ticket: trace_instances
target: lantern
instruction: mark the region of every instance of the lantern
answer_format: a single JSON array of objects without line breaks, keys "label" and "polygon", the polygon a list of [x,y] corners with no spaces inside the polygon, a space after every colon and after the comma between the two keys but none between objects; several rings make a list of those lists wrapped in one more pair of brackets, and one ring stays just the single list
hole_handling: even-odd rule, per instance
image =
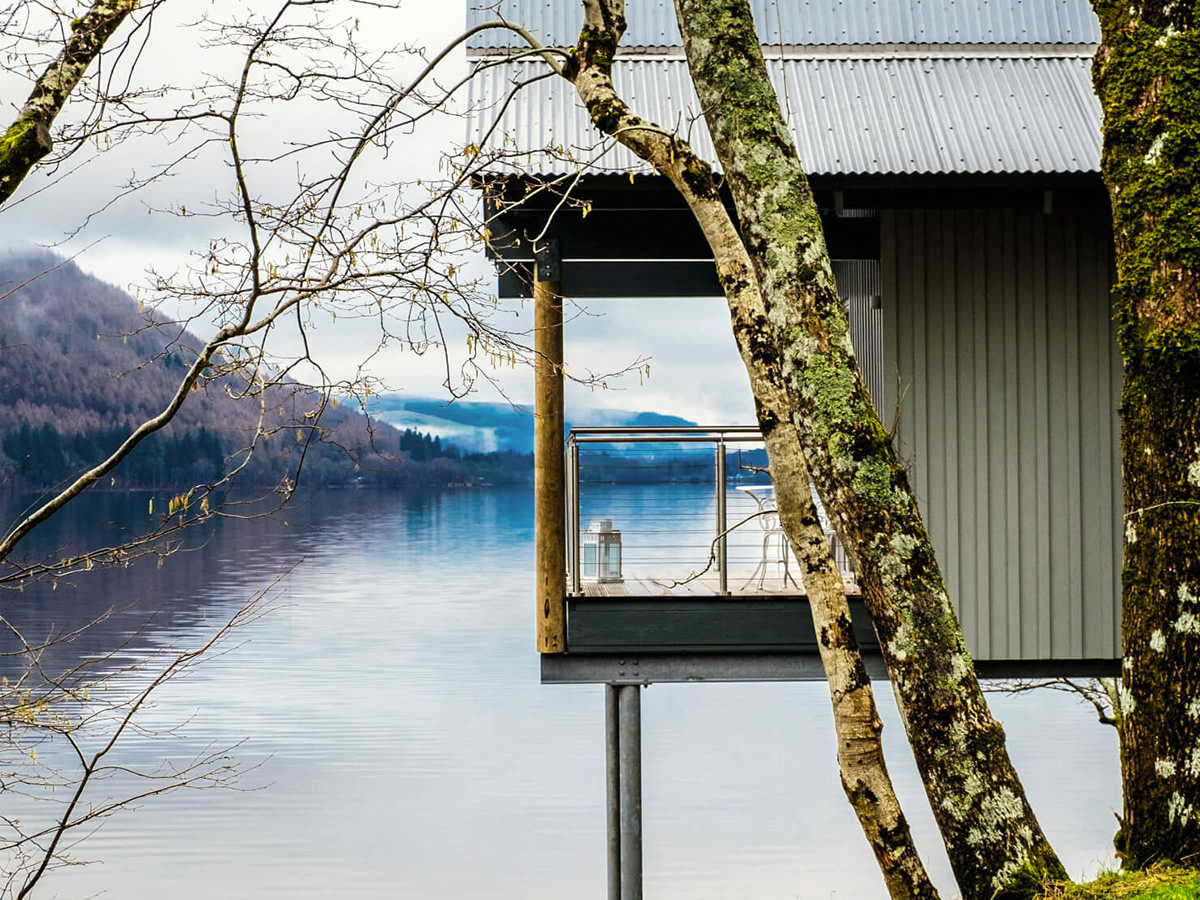
[{"label": "lantern", "polygon": [[582,581],[594,583],[614,583],[623,581],[621,569],[621,532],[612,528],[612,519],[592,520],[587,530],[581,534],[581,549],[582,553],[581,576]]}]

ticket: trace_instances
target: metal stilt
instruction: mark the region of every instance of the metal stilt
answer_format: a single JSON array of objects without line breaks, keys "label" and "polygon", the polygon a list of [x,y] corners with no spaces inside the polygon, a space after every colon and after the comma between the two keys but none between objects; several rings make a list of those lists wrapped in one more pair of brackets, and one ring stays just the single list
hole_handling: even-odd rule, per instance
[{"label": "metal stilt", "polygon": [[619,791],[621,900],[642,900],[642,843],[641,796],[640,685],[622,685],[619,689]]},{"label": "metal stilt", "polygon": [[621,900],[621,852],[619,737],[619,693],[621,689],[618,685],[606,684],[605,689],[606,742],[606,788],[608,900]]},{"label": "metal stilt", "polygon": [[640,722],[640,685],[607,684],[605,688],[607,861],[608,900],[642,900],[641,751]]}]

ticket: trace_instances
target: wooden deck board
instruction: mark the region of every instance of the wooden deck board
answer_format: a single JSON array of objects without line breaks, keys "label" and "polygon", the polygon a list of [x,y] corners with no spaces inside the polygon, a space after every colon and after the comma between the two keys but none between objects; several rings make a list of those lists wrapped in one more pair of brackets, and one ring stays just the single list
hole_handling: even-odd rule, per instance
[{"label": "wooden deck board", "polygon": [[[604,584],[588,583],[581,585],[581,597],[616,599],[639,597],[679,597],[696,598],[721,596],[718,591],[719,577],[711,572],[690,580],[675,580],[668,576],[628,576],[621,582]],[[806,596],[800,578],[793,576],[796,581],[786,581],[778,576],[765,578],[760,589],[757,575],[750,570],[730,573],[728,577],[729,597]],[[858,596],[860,592],[856,584],[847,581],[846,590],[847,596]]]}]

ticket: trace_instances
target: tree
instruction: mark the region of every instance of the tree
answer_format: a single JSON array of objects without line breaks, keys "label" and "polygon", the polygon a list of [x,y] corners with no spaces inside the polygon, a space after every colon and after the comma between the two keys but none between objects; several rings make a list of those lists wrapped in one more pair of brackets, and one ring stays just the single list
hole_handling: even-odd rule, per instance
[{"label": "tree", "polygon": [[[148,210],[164,228],[204,226],[189,269],[150,273],[140,293],[149,310],[143,331],[160,335],[160,365],[177,377],[171,396],[152,414],[123,428],[99,460],[70,476],[0,530],[0,588],[79,575],[96,566],[126,564],[139,554],[169,556],[181,529],[245,510],[220,506],[221,494],[254,462],[254,451],[266,441],[293,443],[297,463],[277,477],[276,502],[286,504],[307,476],[307,461],[339,439],[324,423],[338,403],[363,404],[382,387],[369,371],[370,358],[391,346],[443,357],[447,390],[459,396],[496,361],[517,363],[530,357],[520,335],[509,334],[463,260],[482,237],[469,225],[474,202],[465,188],[488,159],[477,153],[433,178],[398,178],[394,158],[413,128],[437,113],[459,85],[437,86],[431,78],[450,47],[427,62],[417,50],[364,48],[358,35],[400,33],[382,19],[395,10],[369,0],[289,0],[234,7],[237,18],[224,24],[204,18],[168,38],[198,40],[232,59],[231,75],[199,75],[197,83],[175,84],[134,80],[131,67],[143,48],[123,44],[117,29],[138,3],[97,0],[81,20],[50,4],[21,2],[5,9],[7,47],[24,61],[8,73],[30,72],[30,100],[0,146],[4,202],[57,141],[61,155],[113,137],[139,144],[148,168],[130,175],[126,193],[154,186],[157,178],[197,165],[202,175],[190,187],[174,184],[170,201]],[[110,546],[79,548],[55,557],[22,556],[31,535],[144,446],[208,391],[235,396],[256,413],[245,446],[225,454],[204,443],[216,477],[188,485],[148,519],[147,529]],[[2,792],[27,783],[46,784],[31,756],[48,734],[75,745],[82,728],[100,725],[118,742],[149,694],[136,690],[115,703],[95,688],[105,676],[86,670],[49,670],[44,642],[1,620],[10,652],[26,662],[23,674],[0,689]],[[115,743],[104,743],[99,755],[79,753],[79,769],[62,777],[71,804],[47,830],[24,831],[13,821],[0,845],[10,893],[26,896],[60,858],[68,832],[129,800],[118,798],[87,811],[78,802],[112,759]],[[360,369],[350,379],[329,376],[312,332],[340,319],[371,324]],[[230,774],[227,760],[217,756],[153,784],[146,794]],[[125,63],[120,84],[98,77],[70,114],[88,66],[102,51]],[[355,445],[336,448],[363,464],[391,438],[363,419]],[[142,661],[142,668],[161,663],[146,692],[201,658],[194,651]],[[30,193],[4,205],[5,215],[26,215]],[[47,66],[36,63],[57,32],[64,36]],[[233,626],[255,610],[253,597]],[[208,335],[193,344],[188,328]],[[93,210],[80,210],[81,229]]]},{"label": "tree", "polygon": [[882,729],[870,684],[852,629],[841,575],[834,562],[809,490],[809,479],[795,423],[791,419],[792,400],[779,366],[764,358],[760,346],[768,320],[758,274],[726,210],[707,163],[697,158],[686,142],[639,118],[616,93],[611,80],[612,61],[624,27],[623,3],[585,2],[585,23],[579,41],[562,74],[574,84],[597,127],[618,139],[672,180],[699,221],[716,259],[729,307],[733,331],[752,386],[771,468],[781,520],[801,568],[829,686],[838,740],[838,756],[843,788],[869,841],[893,898],[937,897],[916,849],[884,763],[880,738]]},{"label": "tree", "polygon": [[[58,646],[78,638],[79,631],[58,634],[33,644],[9,621],[0,615],[0,628],[18,649],[0,653],[0,662],[14,657],[25,662],[24,672],[14,680],[5,679],[0,687],[0,724],[7,734],[0,744],[0,773],[9,811],[0,820],[0,895],[20,900],[30,895],[52,868],[73,862],[69,855],[77,831],[94,829],[105,817],[155,796],[182,789],[198,789],[233,786],[242,770],[230,747],[214,746],[187,761],[147,768],[118,759],[123,736],[139,728],[135,720],[156,692],[222,646],[231,634],[260,615],[262,594],[248,601],[204,641],[194,648],[145,656],[129,664],[119,662],[124,646],[114,646],[99,659],[53,672],[44,661]],[[123,795],[92,797],[92,786],[117,775],[133,786]],[[67,745],[70,764],[58,765],[38,759],[37,752],[56,740]],[[41,814],[12,815],[12,800],[15,796],[50,807]],[[98,700],[112,685],[119,696]]]},{"label": "tree", "polygon": [[1093,0],[1104,38],[1092,71],[1105,118],[1102,172],[1112,203],[1118,281],[1114,291],[1114,311],[1125,372],[1120,411],[1125,526],[1122,611],[1124,652],[1120,717],[1124,811],[1117,843],[1126,865],[1140,867],[1162,858],[1200,867],[1200,576],[1200,21],[1200,5],[1149,0],[1127,3]]},{"label": "tree", "polygon": [[[94,0],[86,14],[69,22],[69,34],[60,51],[42,72],[18,117],[0,141],[0,205],[8,200],[32,168],[53,149],[54,143],[50,129],[58,115],[78,86],[86,71],[130,13],[140,5],[140,0]],[[21,19],[20,13],[29,11],[9,8],[11,18]],[[32,35],[22,34],[24,40]]]},{"label": "tree", "polygon": [[[818,214],[768,76],[748,5],[736,0],[678,0],[676,8],[689,66],[741,223],[740,233],[732,228],[708,169],[677,136],[637,117],[617,98],[607,74],[625,26],[622,0],[585,0],[585,24],[572,62],[563,73],[575,83],[594,123],[667,174],[692,208],[712,247],[743,357],[748,359],[761,425],[774,472],[782,524],[800,553],[806,545],[796,526],[806,519],[807,480],[788,485],[808,470],[855,563],[916,759],[963,896],[973,898],[1028,895],[1046,878],[1066,875],[1040,829],[1005,750],[1003,730],[988,712],[912,491],[861,379],[825,246]],[[779,385],[784,399],[770,397],[763,384]],[[910,891],[923,889],[916,873],[907,882]],[[781,427],[793,429],[786,440],[775,440]],[[743,296],[759,294],[758,312]],[[773,374],[756,380],[754,371]]]}]

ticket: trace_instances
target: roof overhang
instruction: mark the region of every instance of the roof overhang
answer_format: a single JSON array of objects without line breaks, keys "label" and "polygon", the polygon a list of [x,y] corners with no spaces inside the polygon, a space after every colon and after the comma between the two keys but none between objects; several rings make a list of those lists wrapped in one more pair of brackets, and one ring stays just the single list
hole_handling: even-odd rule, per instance
[{"label": "roof overhang", "polygon": [[[677,192],[663,176],[593,176],[565,179],[507,176],[482,184],[488,221],[488,255],[498,263],[500,297],[530,297],[532,289],[532,264],[539,242],[552,235],[558,240],[563,294],[576,298],[721,297],[710,250],[697,223]],[[1107,216],[1108,199],[1098,174],[1078,173],[1069,175],[855,176],[815,176],[809,180],[821,213],[830,256],[835,259],[878,259],[880,240],[878,212],[885,209],[920,208],[995,208],[1039,210],[1047,214],[1066,209],[1092,209]]]},{"label": "roof overhang", "polygon": [[[1093,92],[1088,54],[1053,56],[806,56],[768,60],[768,67],[806,171],[821,176],[1042,175],[1098,172],[1101,148],[1101,110]],[[492,62],[472,83],[471,142],[502,154],[514,170],[533,175],[573,173],[624,174],[649,172],[647,165],[594,129],[571,84],[557,77],[535,79],[540,62]],[[615,88],[641,118],[680,132],[703,159],[716,158],[684,60],[676,58],[657,59],[629,56],[614,65]]]}]

